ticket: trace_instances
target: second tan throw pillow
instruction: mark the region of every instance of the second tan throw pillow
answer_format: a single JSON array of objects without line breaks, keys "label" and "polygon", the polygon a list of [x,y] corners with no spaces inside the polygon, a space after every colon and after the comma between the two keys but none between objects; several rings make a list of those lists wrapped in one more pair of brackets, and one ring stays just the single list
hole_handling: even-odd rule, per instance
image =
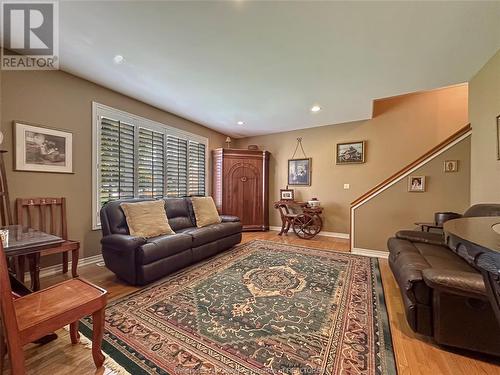
[{"label": "second tan throw pillow", "polygon": [[191,199],[196,220],[197,227],[204,227],[213,224],[217,224],[221,222],[221,219],[218,212],[212,197],[193,197]]},{"label": "second tan throw pillow", "polygon": [[148,201],[132,203],[123,203],[120,205],[124,212],[129,229],[130,235],[140,237],[148,238],[168,234],[175,234],[168,223],[163,200],[159,200],[155,201]]}]

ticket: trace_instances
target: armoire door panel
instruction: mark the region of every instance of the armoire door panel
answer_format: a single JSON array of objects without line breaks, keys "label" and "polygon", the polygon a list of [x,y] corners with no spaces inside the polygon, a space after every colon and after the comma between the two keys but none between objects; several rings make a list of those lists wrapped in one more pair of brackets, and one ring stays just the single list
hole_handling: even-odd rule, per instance
[{"label": "armoire door panel", "polygon": [[245,230],[268,230],[268,169],[269,153],[265,151],[257,151],[229,149],[218,149],[213,151],[214,164],[213,175],[213,194],[217,199],[217,206],[221,214],[235,215],[239,217]]}]

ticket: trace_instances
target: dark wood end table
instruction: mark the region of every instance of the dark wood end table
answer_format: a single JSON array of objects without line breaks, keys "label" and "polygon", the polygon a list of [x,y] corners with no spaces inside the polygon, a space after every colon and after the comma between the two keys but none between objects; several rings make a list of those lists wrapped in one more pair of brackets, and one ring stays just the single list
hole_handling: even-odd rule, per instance
[{"label": "dark wood end table", "polygon": [[[2,230],[8,230],[8,242],[4,248],[6,256],[11,257],[18,257],[18,258],[29,255],[33,255],[35,257],[39,257],[41,251],[60,245],[66,241],[58,236],[53,235],[27,227],[19,225],[11,225],[9,226],[1,227]],[[32,280],[32,289],[36,291],[40,289],[39,272],[39,262],[34,261],[34,264],[37,269],[33,271],[34,280]],[[22,282],[25,275],[21,275],[18,267],[16,267],[16,278]],[[22,267],[23,271],[24,274],[24,267]]]}]

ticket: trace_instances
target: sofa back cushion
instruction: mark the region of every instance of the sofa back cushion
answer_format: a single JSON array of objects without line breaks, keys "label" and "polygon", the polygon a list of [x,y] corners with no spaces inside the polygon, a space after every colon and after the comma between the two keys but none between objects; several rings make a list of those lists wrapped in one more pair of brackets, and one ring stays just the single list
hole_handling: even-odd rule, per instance
[{"label": "sofa back cushion", "polygon": [[165,203],[165,207],[169,223],[172,229],[177,232],[179,230],[195,226],[193,218],[191,203],[188,198],[165,198],[164,201]]},{"label": "sofa back cushion", "polygon": [[500,216],[500,204],[477,204],[472,206],[464,213],[464,217],[477,217],[496,216]]},{"label": "sofa back cushion", "polygon": [[174,232],[169,225],[165,211],[165,205],[163,201],[159,200],[160,201],[150,201],[129,203],[123,202],[121,207],[125,215],[129,231],[132,236],[149,238],[164,235],[174,234]]}]

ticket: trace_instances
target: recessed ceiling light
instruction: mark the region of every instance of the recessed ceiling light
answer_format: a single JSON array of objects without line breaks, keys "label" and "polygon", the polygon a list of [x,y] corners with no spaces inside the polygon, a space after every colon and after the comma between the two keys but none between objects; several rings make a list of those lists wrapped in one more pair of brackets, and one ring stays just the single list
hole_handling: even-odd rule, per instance
[{"label": "recessed ceiling light", "polygon": [[322,108],[318,105],[315,105],[311,107],[310,111],[316,113],[314,112],[319,112],[321,109]]},{"label": "recessed ceiling light", "polygon": [[124,61],[124,57],[121,55],[115,55],[113,59],[113,62],[116,64],[122,64]]},{"label": "recessed ceiling light", "polygon": [[237,124],[240,125],[244,125],[244,122],[242,121],[238,121]]}]

